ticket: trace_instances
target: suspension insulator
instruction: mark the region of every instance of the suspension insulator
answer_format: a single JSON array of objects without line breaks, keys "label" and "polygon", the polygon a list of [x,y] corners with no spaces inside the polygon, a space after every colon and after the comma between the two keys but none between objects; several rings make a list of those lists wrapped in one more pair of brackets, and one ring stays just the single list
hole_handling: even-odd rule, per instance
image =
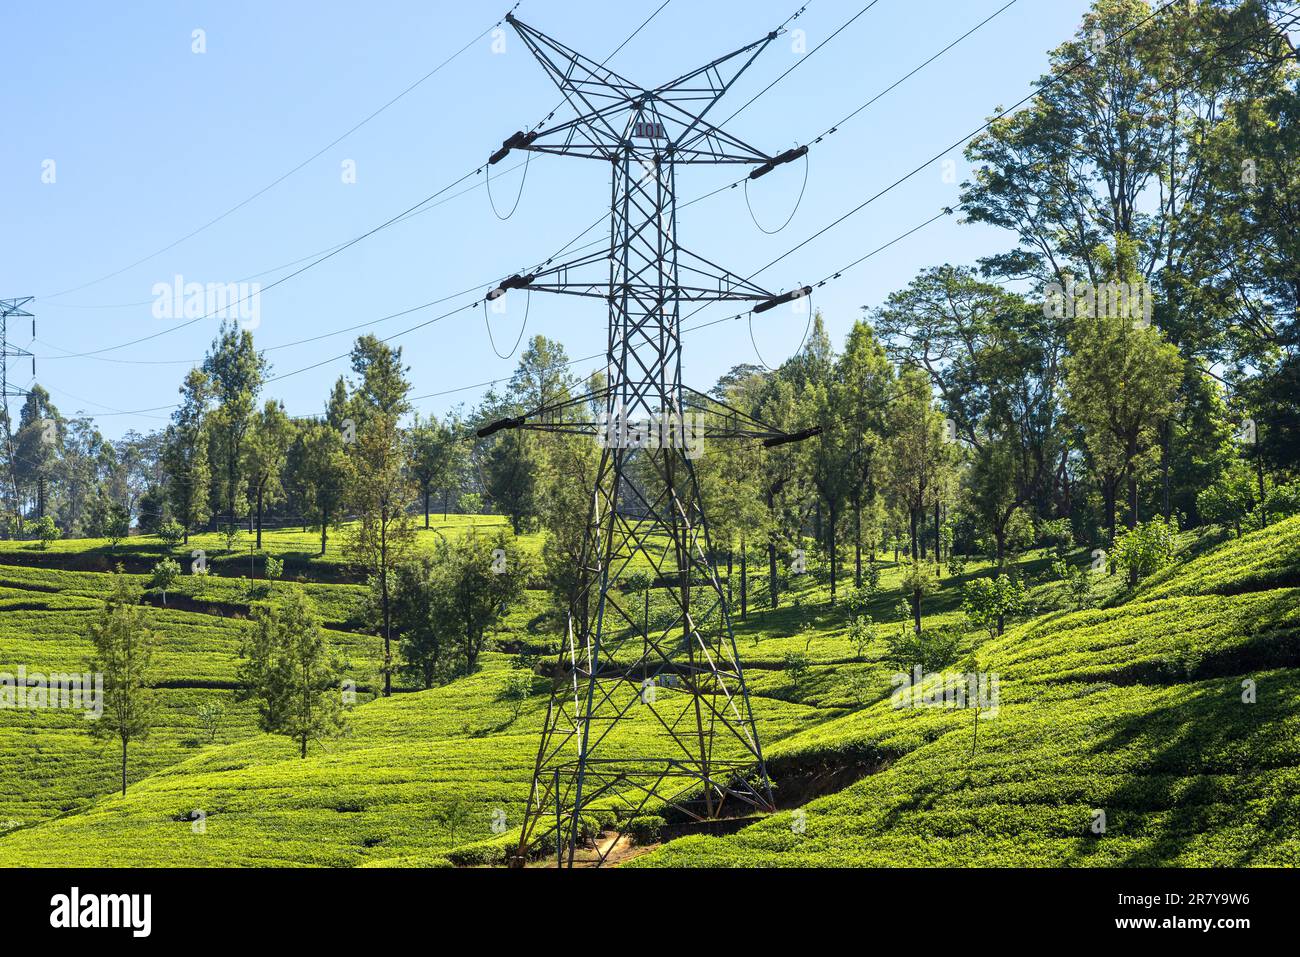
[{"label": "suspension insulator", "polygon": [[524,424],[525,419],[522,415],[517,417],[509,417],[492,423],[478,430],[475,434],[480,438],[486,438],[499,431],[518,428]]},{"label": "suspension insulator", "polygon": [[505,158],[512,149],[529,146],[539,135],[535,132],[525,132],[521,130],[513,134],[503,142],[502,147],[490,156],[488,165],[495,165]]},{"label": "suspension insulator", "polygon": [[493,301],[501,297],[510,289],[523,289],[528,287],[535,278],[535,274],[520,275],[516,274],[502,281],[498,287],[490,291],[486,297],[488,301]]},{"label": "suspension insulator", "polygon": [[791,162],[807,154],[809,148],[805,145],[788,150],[769,160],[749,173],[749,179],[755,180],[769,173],[777,166]]},{"label": "suspension insulator", "polygon": [[765,439],[763,443],[763,448],[772,448],[805,440],[821,434],[823,430],[819,425],[799,432]]},{"label": "suspension insulator", "polygon": [[812,286],[804,286],[789,291],[759,304],[754,307],[752,312],[756,314],[762,313],[770,310],[781,304],[805,297],[811,294]]}]

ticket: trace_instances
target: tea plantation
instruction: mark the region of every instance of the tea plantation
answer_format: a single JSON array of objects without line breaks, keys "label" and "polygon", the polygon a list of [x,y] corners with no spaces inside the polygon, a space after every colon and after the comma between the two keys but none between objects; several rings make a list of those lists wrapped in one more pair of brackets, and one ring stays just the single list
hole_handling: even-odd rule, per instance
[{"label": "tea plantation", "polygon": [[[1021,556],[1018,569],[1029,581],[1029,611],[998,637],[967,629],[957,670],[998,676],[997,698],[981,710],[926,704],[898,708],[886,637],[899,628],[900,571],[883,555],[881,593],[868,605],[877,633],[865,647],[853,645],[843,605],[829,606],[817,574],[802,576],[775,611],[754,598],[736,633],[782,811],[725,835],[689,834],[643,850],[625,866],[1300,865],[1300,518],[1220,544],[1184,536],[1179,562],[1128,593],[1119,576],[1100,575],[1089,606],[1078,611],[1043,553]],[[159,718],[149,739],[133,746],[128,793],[120,795],[115,748],[91,738],[79,712],[0,710],[0,859],[13,866],[450,866],[499,863],[517,834],[547,700],[540,690],[518,708],[502,698],[513,652],[547,650],[555,641],[542,624],[547,597],[537,590],[503,622],[477,672],[426,692],[403,685],[391,699],[373,697],[382,643],[362,630],[365,587],[342,581],[336,566],[316,575],[309,545],[277,531],[268,552],[304,556],[294,580],[249,585],[220,571],[203,583],[187,575],[167,600],[150,593],[150,620],[159,633]],[[234,701],[234,680],[251,601],[297,586],[307,590],[359,691],[342,735],[313,743],[304,760],[293,741],[257,731],[252,706]],[[85,669],[91,655],[86,631],[106,590],[105,542],[59,542],[44,556],[0,554],[0,672]],[[989,571],[973,561],[959,576],[945,570],[923,608],[927,628],[963,622],[960,585]],[[643,718],[621,726],[614,746],[634,754],[650,722]],[[136,555],[159,555],[166,546],[144,538],[128,542]],[[223,706],[215,728],[201,720],[202,704]]]}]

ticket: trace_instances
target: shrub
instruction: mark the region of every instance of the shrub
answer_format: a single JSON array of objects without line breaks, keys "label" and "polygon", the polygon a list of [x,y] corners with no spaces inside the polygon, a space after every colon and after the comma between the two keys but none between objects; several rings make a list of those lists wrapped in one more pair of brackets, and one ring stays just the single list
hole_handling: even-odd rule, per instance
[{"label": "shrub", "polygon": [[973,626],[984,629],[993,637],[1002,633],[1007,619],[1023,612],[1025,607],[1026,593],[1023,585],[1017,577],[1000,575],[995,578],[979,578],[965,584],[962,589],[962,609]]},{"label": "shrub", "polygon": [[1130,585],[1136,585],[1140,580],[1173,563],[1175,552],[1175,537],[1177,529],[1173,522],[1158,517],[1148,522],[1140,523],[1133,529],[1125,532],[1117,539],[1111,558],[1117,567],[1128,572]]},{"label": "shrub", "polygon": [[179,563],[174,558],[166,557],[157,562],[153,567],[149,587],[159,589],[162,593],[164,606],[166,603],[166,593],[181,576],[181,569]]},{"label": "shrub", "polygon": [[105,524],[105,536],[110,540],[110,544],[114,549],[124,539],[129,536],[130,528],[130,515],[126,508],[115,503],[109,507]]},{"label": "shrub", "polygon": [[788,652],[783,655],[782,664],[793,686],[798,687],[808,675],[810,664],[807,654],[800,652]]},{"label": "shrub", "polygon": [[174,520],[168,520],[159,527],[158,536],[169,548],[174,549],[183,539],[185,535],[185,528],[178,522]]},{"label": "shrub", "polygon": [[60,537],[61,532],[50,515],[43,515],[33,524],[33,531],[42,549],[48,548],[51,543]]},{"label": "shrub", "polygon": [[457,847],[446,854],[448,860],[457,866],[488,866],[504,864],[511,853],[515,850],[518,840],[517,836],[509,835],[501,835]]},{"label": "shrub", "polygon": [[517,669],[508,673],[503,687],[499,695],[499,700],[506,702],[511,706],[512,720],[517,720],[524,705],[532,695],[535,675],[529,670]]},{"label": "shrub", "polygon": [[1275,521],[1290,517],[1300,513],[1300,480],[1275,487],[1267,492],[1265,508],[1271,521]]},{"label": "shrub", "polygon": [[1075,539],[1070,519],[1062,518],[1054,520],[1040,522],[1038,529],[1038,541],[1043,548],[1054,550],[1058,557],[1067,554]]},{"label": "shrub", "polygon": [[225,714],[225,708],[218,702],[207,702],[200,705],[197,712],[198,717],[210,744],[214,742],[220,727],[221,721]]},{"label": "shrub", "polygon": [[856,657],[860,660],[864,658],[867,650],[877,637],[875,623],[869,614],[852,618],[848,628],[847,635]]},{"label": "shrub", "polygon": [[635,846],[647,846],[659,842],[665,822],[662,817],[655,815],[643,815],[631,819],[626,826],[626,832]]},{"label": "shrub", "polygon": [[269,580],[274,580],[282,578],[284,571],[284,561],[268,554],[265,559],[265,577]]},{"label": "shrub", "polygon": [[1052,564],[1052,571],[1058,580],[1065,582],[1070,599],[1076,610],[1082,610],[1091,604],[1093,589],[1093,580],[1091,570],[1087,568],[1079,568],[1063,558],[1059,558]]},{"label": "shrub", "polygon": [[887,648],[885,661],[901,671],[909,671],[919,665],[925,673],[941,671],[957,661],[960,656],[962,637],[961,631],[951,626],[928,629],[918,633],[906,622],[902,622],[896,630],[885,638]]},{"label": "shrub", "polygon": [[1218,476],[1213,484],[1201,490],[1197,495],[1197,510],[1203,519],[1211,523],[1229,526],[1241,535],[1243,523],[1256,504],[1254,485],[1249,469],[1243,462],[1236,462]]}]

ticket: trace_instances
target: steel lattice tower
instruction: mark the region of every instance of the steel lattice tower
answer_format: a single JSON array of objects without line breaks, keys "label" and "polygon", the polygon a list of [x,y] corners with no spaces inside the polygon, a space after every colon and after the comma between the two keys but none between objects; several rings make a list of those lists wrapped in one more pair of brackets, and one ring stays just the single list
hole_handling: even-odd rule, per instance
[{"label": "steel lattice tower", "polygon": [[[567,640],[557,667],[516,863],[545,846],[560,866],[573,866],[587,808],[618,806],[625,820],[646,808],[675,809],[693,820],[711,819],[734,810],[772,810],[771,788],[732,631],[726,593],[718,577],[692,456],[686,446],[687,416],[706,416],[705,439],[762,439],[769,446],[794,439],[685,387],[681,381],[680,304],[725,301],[755,302],[757,312],[808,294],[805,286],[777,296],[685,249],[677,242],[675,167],[682,164],[755,164],[754,178],[803,154],[802,149],[769,156],[704,119],[745,69],[780,34],[779,30],[657,88],[643,88],[508,15],[507,20],[556,84],[576,116],[547,129],[515,132],[489,160],[495,165],[514,148],[603,161],[612,167],[609,249],[503,281],[487,298],[520,288],[608,300],[607,386],[593,399],[605,409],[598,422],[575,423],[564,415],[591,399],[569,400],[489,425],[480,436],[511,427],[619,437],[622,424],[658,423],[660,442],[641,432],[633,442],[603,441],[582,548],[580,596],[569,612]],[[624,586],[634,573],[650,583],[642,595]],[[652,619],[650,593],[661,607]],[[598,848],[597,864],[609,853]]]},{"label": "steel lattice tower", "polygon": [[0,396],[4,409],[4,442],[10,469],[10,492],[14,495],[13,504],[16,512],[20,509],[19,494],[14,456],[12,425],[9,413],[9,398],[25,398],[29,394],[27,390],[10,385],[8,377],[9,359],[14,358],[31,358],[35,373],[35,359],[32,353],[9,342],[9,318],[33,318],[33,338],[35,334],[34,315],[23,308],[35,298],[29,297],[0,300]]}]

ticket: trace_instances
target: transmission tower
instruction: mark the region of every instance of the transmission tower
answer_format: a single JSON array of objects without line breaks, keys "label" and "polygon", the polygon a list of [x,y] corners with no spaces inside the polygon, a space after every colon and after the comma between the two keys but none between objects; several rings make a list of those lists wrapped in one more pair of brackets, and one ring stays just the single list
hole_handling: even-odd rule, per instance
[{"label": "transmission tower", "polygon": [[[786,435],[681,384],[680,304],[751,301],[757,313],[808,295],[807,286],[776,295],[684,248],[677,242],[676,167],[682,164],[753,164],[752,179],[803,155],[802,148],[770,156],[705,120],[712,109],[780,29],[659,87],[643,88],[509,15],[508,21],[577,114],[571,120],[512,134],[488,161],[494,165],[515,149],[600,160],[612,167],[609,249],[503,280],[486,298],[526,289],[608,300],[607,387],[577,399],[566,399],[480,429],[480,437],[513,428],[595,435],[601,443],[580,561],[578,599],[573,602],[537,757],[516,865],[544,850],[561,866],[574,866],[586,810],[615,808],[624,822],[642,811],[675,812],[687,822],[773,809],[771,788],[732,631],[726,592],[718,577],[688,436],[705,440],[749,439],[775,445],[815,434]],[[614,844],[594,851],[599,866]]]},{"label": "transmission tower", "polygon": [[24,398],[29,394],[27,390],[11,385],[8,377],[10,358],[30,358],[32,363],[32,374],[35,375],[35,358],[31,352],[9,342],[9,319],[14,318],[32,318],[32,337],[35,338],[35,316],[23,308],[35,298],[29,297],[0,300],[0,396],[3,400],[4,412],[3,421],[5,446],[9,467],[9,487],[16,516],[21,522],[21,508],[9,407],[9,398]]}]

